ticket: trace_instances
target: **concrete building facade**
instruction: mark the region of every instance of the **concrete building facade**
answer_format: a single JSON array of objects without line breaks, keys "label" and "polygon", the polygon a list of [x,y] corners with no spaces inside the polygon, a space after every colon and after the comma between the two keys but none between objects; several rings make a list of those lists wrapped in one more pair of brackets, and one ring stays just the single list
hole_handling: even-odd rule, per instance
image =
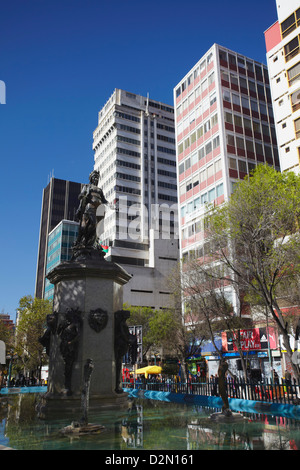
[{"label": "concrete building facade", "polygon": [[300,7],[299,0],[276,0],[278,19],[265,33],[265,38],[267,54],[267,61],[270,79],[270,83],[275,120],[281,171],[292,170],[299,173],[300,151],[300,35]]},{"label": "concrete building facade", "polygon": [[170,306],[170,295],[165,284],[168,274],[178,261],[177,202],[176,155],[175,144],[174,110],[172,106],[124,90],[116,89],[100,111],[98,117],[98,125],[93,134],[94,168],[100,172],[99,184],[111,206],[107,208],[103,225],[99,227],[98,234],[102,245],[107,247],[107,259],[118,263],[134,276],[124,287],[124,302],[133,305],[148,306],[156,308],[162,308]]},{"label": "concrete building facade", "polygon": [[179,202],[180,253],[181,259],[196,253],[198,257],[204,256],[210,246],[206,243],[202,218],[211,205],[218,205],[229,199],[237,181],[248,174],[260,163],[266,163],[279,169],[279,163],[267,67],[261,63],[218,45],[214,44],[182,79],[174,89],[175,119],[177,153]]}]

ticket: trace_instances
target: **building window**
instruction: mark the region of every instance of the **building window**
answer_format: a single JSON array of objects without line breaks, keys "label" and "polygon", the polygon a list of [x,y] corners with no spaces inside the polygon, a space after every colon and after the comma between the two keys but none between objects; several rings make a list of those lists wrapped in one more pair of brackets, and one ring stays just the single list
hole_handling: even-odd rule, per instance
[{"label": "building window", "polygon": [[239,95],[232,94],[232,100],[233,104],[240,106],[240,99]]},{"label": "building window", "polygon": [[191,160],[189,156],[185,162],[185,170],[188,170],[191,166]]},{"label": "building window", "polygon": [[239,160],[238,161],[239,171],[243,173],[247,173],[247,165],[245,161]]},{"label": "building window", "polygon": [[207,178],[209,178],[214,175],[214,166],[213,164],[211,165],[207,168]]},{"label": "building window", "polygon": [[237,166],[236,159],[232,158],[229,158],[229,168],[235,170],[237,169]]},{"label": "building window", "polygon": [[293,93],[291,95],[291,100],[292,108],[293,112],[294,112],[300,108],[300,88]]},{"label": "building window", "polygon": [[233,135],[227,134],[227,145],[233,146],[233,147],[235,146],[235,142],[234,137]]},{"label": "building window", "polygon": [[222,162],[220,158],[219,161],[218,159],[216,163],[215,161],[215,173],[220,172],[218,171],[222,170]]},{"label": "building window", "polygon": [[238,149],[245,150],[244,139],[241,138],[236,136],[236,144]]},{"label": "building window", "polygon": [[285,57],[286,63],[299,53],[299,39],[297,35],[295,38],[291,40],[288,44],[284,46]]},{"label": "building window", "polygon": [[229,112],[225,112],[225,122],[232,124],[233,124],[232,114]]},{"label": "building window", "polygon": [[281,24],[281,30],[282,38],[284,38],[294,30],[300,24],[299,19],[300,21],[300,7],[298,10],[291,15],[284,21]]},{"label": "building window", "polygon": [[219,52],[219,56],[220,60],[227,62],[227,52],[220,49]]},{"label": "building window", "polygon": [[236,63],[236,57],[230,54],[228,54],[229,60],[229,64],[234,66],[238,65]]},{"label": "building window", "polygon": [[223,100],[230,103],[231,101],[231,96],[230,92],[229,92],[225,90],[223,90]]},{"label": "building window", "polygon": [[207,65],[208,65],[212,62],[213,58],[213,53],[209,53],[207,57]]},{"label": "building window", "polygon": [[186,184],[186,192],[188,192],[191,188],[192,190],[192,180],[188,180],[188,182]]},{"label": "building window", "polygon": [[219,197],[223,195],[224,194],[224,190],[223,183],[222,183],[217,186],[216,187],[216,197]]},{"label": "building window", "polygon": [[288,76],[288,80],[289,86],[291,86],[296,83],[300,80],[300,62],[298,62],[298,63],[287,71]]},{"label": "building window", "polygon": [[216,195],[215,194],[215,188],[214,188],[208,191],[208,201],[211,202],[215,199]]},{"label": "building window", "polygon": [[219,147],[220,145],[220,140],[218,134],[213,140],[213,149],[215,149]]},{"label": "building window", "polygon": [[205,169],[201,171],[200,174],[200,183],[204,182],[204,180],[205,182],[207,178],[206,173],[206,169]]},{"label": "building window", "polygon": [[215,81],[214,72],[212,72],[208,77],[208,86],[209,86]]},{"label": "building window", "polygon": [[297,139],[300,138],[300,118],[298,118],[298,119],[294,121],[295,129],[296,137]]}]

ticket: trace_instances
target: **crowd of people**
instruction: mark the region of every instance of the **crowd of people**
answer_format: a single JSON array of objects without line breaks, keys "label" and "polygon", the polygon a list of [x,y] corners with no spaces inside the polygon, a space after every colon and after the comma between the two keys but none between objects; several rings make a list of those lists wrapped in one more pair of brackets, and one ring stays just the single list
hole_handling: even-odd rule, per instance
[{"label": "crowd of people", "polygon": [[2,387],[23,387],[42,386],[47,385],[47,380],[43,379],[39,380],[39,379],[33,376],[30,377],[21,375],[23,376],[17,377],[19,378],[12,377],[9,381],[8,378],[4,376],[2,382]]}]

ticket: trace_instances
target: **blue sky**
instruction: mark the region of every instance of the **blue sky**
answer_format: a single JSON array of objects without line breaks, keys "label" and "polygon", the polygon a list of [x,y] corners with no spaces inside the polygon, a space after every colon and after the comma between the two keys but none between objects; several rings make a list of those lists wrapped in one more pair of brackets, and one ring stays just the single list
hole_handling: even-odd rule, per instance
[{"label": "blue sky", "polygon": [[11,0],[0,5],[0,79],[6,83],[6,105],[0,105],[0,138],[1,174],[0,194],[1,222],[0,240],[1,254],[0,285],[0,312],[9,313],[14,320],[20,297],[34,293],[42,192],[52,171],[55,177],[80,182],[87,182],[89,173],[93,167],[92,134],[97,125],[97,114],[115,88],[122,88],[173,105],[173,88],[188,71],[215,42],[266,64],[264,31],[277,20],[275,0],[253,0],[247,3],[240,0],[217,0],[210,2],[199,0],[182,1],[176,0],[113,0]]}]

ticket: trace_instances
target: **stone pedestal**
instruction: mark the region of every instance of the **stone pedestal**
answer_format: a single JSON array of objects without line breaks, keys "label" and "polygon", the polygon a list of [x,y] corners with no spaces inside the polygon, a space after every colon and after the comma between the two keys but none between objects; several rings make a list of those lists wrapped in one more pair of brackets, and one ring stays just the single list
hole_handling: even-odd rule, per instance
[{"label": "stone pedestal", "polygon": [[[90,409],[96,404],[110,405],[122,401],[121,393],[115,393],[116,383],[116,366],[114,346],[115,338],[115,312],[122,309],[123,299],[123,286],[131,277],[124,269],[115,263],[106,261],[102,256],[90,256],[80,257],[73,261],[65,262],[53,269],[47,276],[50,282],[55,285],[53,311],[57,318],[55,326],[51,331],[50,340],[48,390],[46,397],[47,403],[60,408],[64,405],[68,408],[77,409],[80,405],[81,394],[84,378],[84,367],[88,358],[93,361],[94,367],[90,382]],[[76,350],[76,357],[69,368],[69,386],[66,386],[66,353],[62,350],[63,334],[66,315],[69,311],[76,312],[79,321],[76,325],[78,334],[74,340],[73,351]]]}]

